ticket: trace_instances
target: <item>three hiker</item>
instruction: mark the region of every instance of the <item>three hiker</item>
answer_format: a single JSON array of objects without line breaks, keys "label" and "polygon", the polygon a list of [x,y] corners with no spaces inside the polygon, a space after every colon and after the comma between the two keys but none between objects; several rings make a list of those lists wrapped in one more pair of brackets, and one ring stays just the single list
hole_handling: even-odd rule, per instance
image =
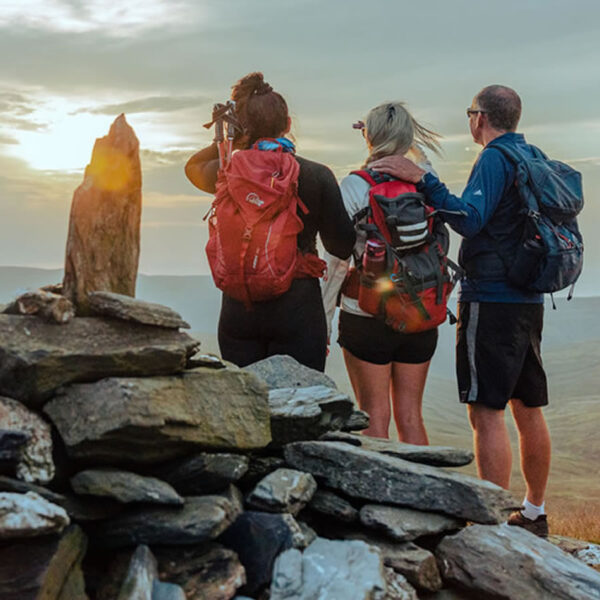
[{"label": "three hiker", "polygon": [[211,270],[220,288],[224,290],[218,329],[218,340],[222,357],[241,367],[275,354],[286,354],[314,369],[324,371],[327,346],[327,329],[319,282],[326,265],[317,255],[316,240],[317,232],[327,252],[343,259],[350,255],[355,241],[354,228],[344,208],[338,184],[332,172],[324,165],[296,156],[294,145],[285,135],[290,131],[291,122],[286,101],[265,82],[261,73],[251,73],[233,85],[231,97],[235,104],[232,119],[237,124],[233,146],[243,152],[235,152],[220,170],[217,144],[213,144],[192,156],[186,165],[186,174],[192,183],[202,190],[217,194],[209,222],[210,240],[207,249]]},{"label": "three hiker", "polygon": [[[414,156],[424,169],[432,169],[420,147],[424,146],[435,153],[439,151],[438,135],[419,124],[400,102],[382,104],[369,111],[364,124],[359,122],[367,145],[368,155],[362,170],[354,172],[342,180],[341,188],[346,210],[356,224],[357,238],[353,253],[353,263],[329,256],[327,277],[322,286],[329,330],[340,291],[339,341],[356,399],[361,409],[369,413],[370,423],[364,434],[387,438],[392,409],[400,441],[422,445],[428,443],[421,407],[427,372],[438,340],[437,321],[415,314],[415,321],[427,327],[412,330],[406,320],[406,304],[415,304],[406,291],[400,292],[398,286],[390,286],[384,303],[373,272],[379,262],[381,273],[391,269],[398,278],[409,268],[417,279],[430,282],[414,292],[420,306],[432,313],[436,308],[437,288],[445,285],[443,261],[448,245],[448,234],[441,222],[428,217],[425,207],[415,195],[415,186],[380,174],[366,168],[376,159],[397,154]],[[440,289],[444,301],[439,303],[442,322],[446,317],[446,298],[452,288]],[[424,259],[427,249],[436,258],[432,261]],[[402,197],[401,203],[388,200]],[[436,293],[424,296],[433,287]],[[404,263],[405,258],[413,261],[410,265]],[[379,249],[379,256],[369,256]],[[401,323],[393,323],[397,316]],[[383,205],[378,199],[384,197]]]},{"label": "three hiker", "polygon": [[[527,486],[523,510],[512,514],[508,524],[522,526],[544,537],[548,532],[544,500],[550,465],[551,446],[549,433],[541,408],[548,403],[547,380],[542,364],[540,348],[544,308],[542,291],[555,291],[568,278],[576,279],[581,269],[581,242],[574,218],[582,204],[579,174],[560,164],[556,164],[557,174],[539,150],[527,144],[523,135],[515,132],[521,113],[521,101],[516,92],[508,87],[493,85],[485,88],[476,95],[466,113],[474,142],[484,147],[474,167],[461,197],[453,196],[438,178],[402,156],[387,157],[375,162],[373,167],[403,180],[413,182],[432,207],[446,210],[440,216],[463,237],[460,251],[460,263],[466,271],[460,287],[456,363],[460,400],[468,405],[479,476],[505,488],[509,487],[512,461],[509,437],[504,418],[504,409],[509,403],[519,434],[522,473]],[[559,220],[548,220],[548,227],[540,227],[548,211],[533,198],[532,187],[539,180],[552,187],[548,174],[572,186],[560,200],[572,205]],[[517,287],[511,274],[516,263],[524,270],[527,262],[536,256],[527,249],[538,243],[537,257],[553,245],[551,260],[543,261],[560,263],[553,274],[535,285]],[[556,199],[548,192],[547,204],[551,207]],[[523,215],[528,212],[533,216],[532,224]],[[524,208],[524,199],[536,205]],[[549,243],[540,243],[547,234]],[[544,176],[536,178],[536,168]],[[529,225],[538,229],[527,232]],[[558,228],[567,224],[563,233]]]},{"label": "three hiker", "polygon": [[[316,256],[315,237],[318,230],[329,257],[329,275],[322,288],[329,324],[341,289],[340,342],[358,404],[371,415],[367,434],[387,438],[392,404],[400,441],[428,444],[420,408],[428,367],[437,342],[437,327],[446,317],[446,301],[457,275],[462,275],[459,297],[456,363],[460,400],[468,405],[479,475],[507,489],[510,483],[511,449],[503,411],[509,404],[519,432],[521,464],[527,490],[523,509],[510,516],[508,524],[522,526],[544,537],[548,532],[544,502],[550,462],[550,438],[541,408],[548,403],[547,384],[540,353],[543,318],[543,292],[553,292],[575,281],[581,270],[583,248],[575,217],[583,205],[580,175],[562,163],[550,160],[515,131],[521,114],[521,100],[513,89],[496,85],[482,89],[466,112],[473,140],[483,147],[462,196],[453,196],[434,173],[422,150],[422,145],[437,153],[439,136],[417,123],[401,103],[386,103],[371,110],[362,129],[370,153],[363,167],[341,181],[343,201],[333,175],[326,167],[295,156],[293,145],[285,136],[290,124],[285,101],[255,72],[234,85],[235,119],[240,129],[234,145],[241,150],[220,167],[216,144],[192,156],[185,171],[195,186],[217,194],[210,223],[209,260],[217,285],[224,290],[218,338],[223,357],[242,366],[273,354],[290,354],[306,365],[324,370],[327,330],[318,281],[324,266]],[[444,222],[463,236],[457,268],[447,257],[448,236]],[[276,248],[287,240],[287,258]],[[290,255],[289,239],[298,239]],[[348,259],[353,252],[353,269]]]}]

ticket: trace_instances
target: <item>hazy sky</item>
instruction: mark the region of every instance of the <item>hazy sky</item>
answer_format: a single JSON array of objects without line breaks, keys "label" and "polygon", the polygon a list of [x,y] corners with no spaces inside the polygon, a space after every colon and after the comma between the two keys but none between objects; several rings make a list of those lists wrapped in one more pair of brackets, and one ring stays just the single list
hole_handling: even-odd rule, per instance
[{"label": "hazy sky", "polygon": [[339,177],[359,165],[365,154],[362,137],[350,125],[382,100],[404,99],[417,117],[444,135],[444,158],[433,160],[437,171],[456,193],[461,191],[479,149],[469,137],[465,110],[475,93],[486,84],[501,83],[516,88],[525,106],[520,131],[554,157],[568,161],[584,173],[587,206],[581,218],[586,245],[586,265],[579,293],[600,293],[600,152],[600,2],[596,0],[425,0],[416,3],[399,0],[226,0],[129,0],[120,7],[112,0],[0,0],[0,265],[62,267],[69,207],[74,189],[81,181],[95,138],[105,135],[113,119],[123,111],[141,141],[144,184],[141,272],[147,273],[201,273],[207,270],[204,252],[207,230],[202,218],[210,202],[184,178],[183,166],[190,153],[209,142],[213,134],[202,128],[213,102],[227,98],[232,83],[248,72],[262,69],[267,80],[286,97],[291,108],[299,154],[327,163]]}]

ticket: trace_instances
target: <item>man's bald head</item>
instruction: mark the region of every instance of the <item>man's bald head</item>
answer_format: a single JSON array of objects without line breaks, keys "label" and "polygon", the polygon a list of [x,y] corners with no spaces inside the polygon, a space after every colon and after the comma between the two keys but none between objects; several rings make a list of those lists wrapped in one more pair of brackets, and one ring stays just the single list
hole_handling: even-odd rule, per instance
[{"label": "man's bald head", "polygon": [[491,85],[482,89],[475,98],[478,107],[486,113],[490,126],[498,130],[513,132],[516,130],[521,114],[521,100],[517,93],[512,89],[508,87],[500,85]]}]

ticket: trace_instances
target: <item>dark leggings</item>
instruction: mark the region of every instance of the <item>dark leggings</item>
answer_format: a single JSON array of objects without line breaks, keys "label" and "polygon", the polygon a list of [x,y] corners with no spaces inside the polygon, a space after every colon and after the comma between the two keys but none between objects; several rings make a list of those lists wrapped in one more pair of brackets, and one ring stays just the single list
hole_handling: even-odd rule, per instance
[{"label": "dark leggings", "polygon": [[304,365],[324,372],[327,342],[326,319],[323,306],[319,281],[313,279],[296,279],[286,293],[272,300],[254,303],[249,309],[242,303],[223,294],[218,331],[218,338],[221,354],[224,359],[242,367],[272,355],[283,354],[291,356]]}]

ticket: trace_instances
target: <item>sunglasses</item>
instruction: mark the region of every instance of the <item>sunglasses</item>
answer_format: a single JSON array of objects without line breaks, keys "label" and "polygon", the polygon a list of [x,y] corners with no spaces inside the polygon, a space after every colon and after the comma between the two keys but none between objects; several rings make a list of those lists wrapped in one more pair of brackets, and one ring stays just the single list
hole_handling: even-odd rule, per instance
[{"label": "sunglasses", "polygon": [[473,109],[469,107],[469,108],[466,109],[466,114],[469,119],[472,115],[479,113],[483,114],[487,113],[487,111],[478,109]]}]

